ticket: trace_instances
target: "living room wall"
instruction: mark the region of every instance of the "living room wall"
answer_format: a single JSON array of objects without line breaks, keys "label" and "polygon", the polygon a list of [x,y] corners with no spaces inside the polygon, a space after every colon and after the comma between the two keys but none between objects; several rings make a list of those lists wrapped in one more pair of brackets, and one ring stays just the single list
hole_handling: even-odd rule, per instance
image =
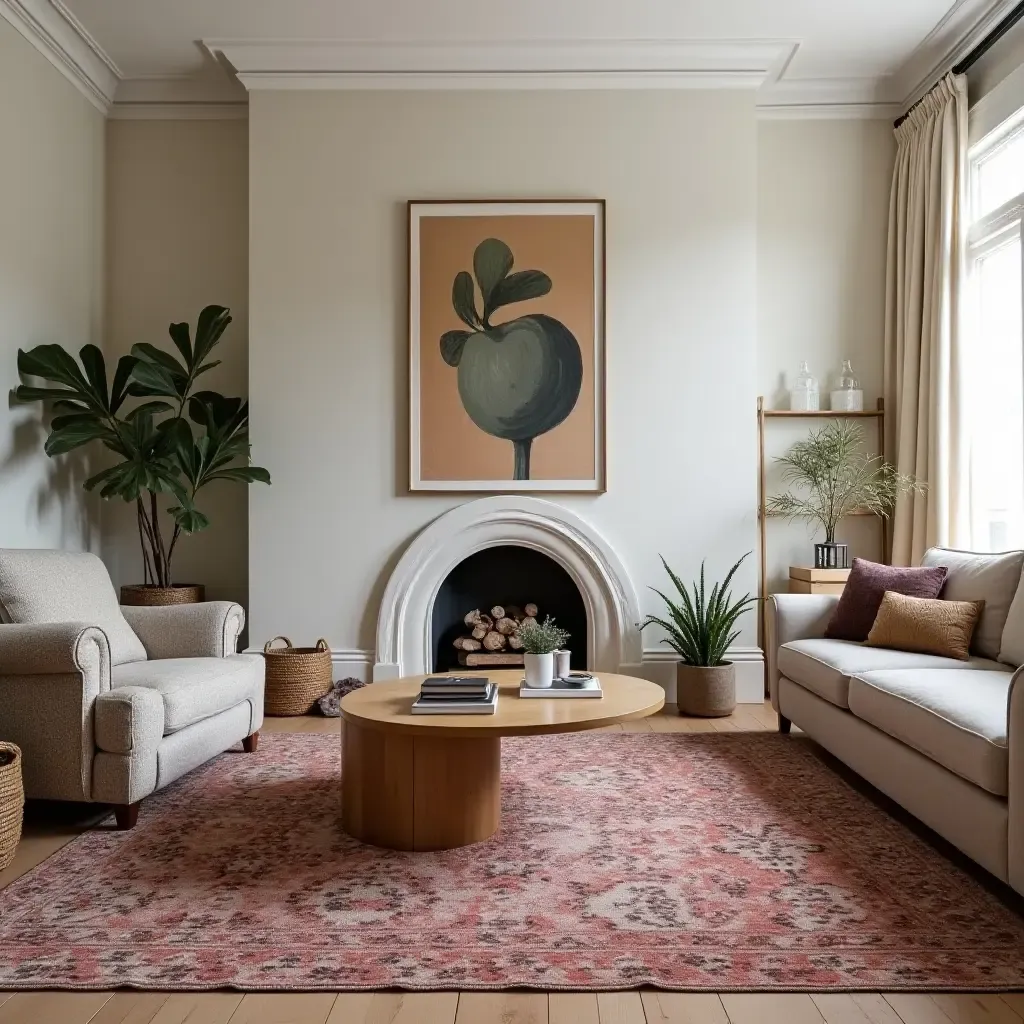
[{"label": "living room wall", "polygon": [[[248,353],[248,127],[245,120],[111,120],[107,126],[107,358],[112,363],[140,340],[169,348],[168,323],[186,320],[194,325],[201,307],[213,303],[229,306],[234,318],[215,354],[221,364],[202,378],[203,385],[230,395],[247,395]],[[211,517],[211,528],[179,542],[174,565],[177,581],[206,583],[208,598],[248,602],[247,498],[244,486],[218,482],[202,492],[199,507]],[[113,500],[103,507],[103,552],[116,585],[142,581],[142,566],[134,507]]]},{"label": "living room wall", "polygon": [[[273,487],[250,490],[250,625],[253,644],[281,632],[307,643],[322,635],[355,658],[374,647],[376,618],[383,586],[398,556],[424,524],[466,498],[407,495],[406,200],[411,198],[574,197],[607,199],[607,495],[555,497],[598,527],[623,558],[648,610],[657,607],[644,585],[661,582],[660,552],[686,577],[698,573],[702,557],[716,575],[754,546],[756,137],[753,95],[742,92],[254,92],[250,99],[250,379],[254,451],[275,477]],[[756,572],[750,559],[737,584],[753,590]],[[752,616],[740,644],[754,644]]]},{"label": "living room wall", "polygon": [[[865,408],[872,408],[882,389],[888,206],[895,147],[892,124],[885,120],[813,120],[763,120],[758,126],[758,390],[770,408],[788,408],[788,393],[802,360],[807,360],[822,389],[822,407],[827,407],[828,384],[844,358],[850,358],[864,391]],[[805,524],[768,523],[769,589],[785,590],[789,565],[812,565],[812,536]],[[849,518],[840,528],[840,539],[850,542],[852,553],[877,560],[881,555],[879,526],[874,520]],[[824,423],[773,421],[765,435],[769,461],[813,427],[820,428]],[[781,488],[778,470],[769,465],[769,492]],[[865,438],[875,442],[874,421],[865,423]]]},{"label": "living room wall", "polygon": [[46,435],[38,405],[12,405],[7,395],[18,383],[16,350],[46,343],[60,343],[75,351],[88,342],[102,343],[103,283],[103,116],[8,22],[0,19],[0,137],[3,141],[0,163],[0,190],[5,198],[0,238],[0,546],[99,549],[98,509],[80,488],[89,471],[88,460],[77,455],[54,462],[41,449]]}]

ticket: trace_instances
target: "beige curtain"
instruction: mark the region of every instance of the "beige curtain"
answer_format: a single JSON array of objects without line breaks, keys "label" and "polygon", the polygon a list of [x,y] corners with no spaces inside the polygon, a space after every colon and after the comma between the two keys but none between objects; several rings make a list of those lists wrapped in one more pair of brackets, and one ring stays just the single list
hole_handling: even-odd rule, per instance
[{"label": "beige curtain", "polygon": [[892,531],[892,563],[899,565],[917,564],[929,545],[968,546],[969,514],[966,487],[967,468],[960,367],[962,339],[961,296],[965,271],[967,144],[967,94],[965,77],[948,75],[921,102],[896,131],[897,151],[889,217],[884,364],[887,457],[904,473],[912,474],[928,486],[925,495],[905,495],[897,502]]}]

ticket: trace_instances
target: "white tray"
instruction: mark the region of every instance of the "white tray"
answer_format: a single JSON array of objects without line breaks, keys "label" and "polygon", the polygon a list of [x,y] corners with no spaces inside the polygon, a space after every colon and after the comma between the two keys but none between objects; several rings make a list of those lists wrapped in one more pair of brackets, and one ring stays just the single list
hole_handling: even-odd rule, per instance
[{"label": "white tray", "polygon": [[581,686],[560,686],[557,679],[551,688],[534,688],[525,686],[525,679],[521,680],[519,694],[521,698],[536,699],[599,699],[604,695],[599,680],[595,675]]}]

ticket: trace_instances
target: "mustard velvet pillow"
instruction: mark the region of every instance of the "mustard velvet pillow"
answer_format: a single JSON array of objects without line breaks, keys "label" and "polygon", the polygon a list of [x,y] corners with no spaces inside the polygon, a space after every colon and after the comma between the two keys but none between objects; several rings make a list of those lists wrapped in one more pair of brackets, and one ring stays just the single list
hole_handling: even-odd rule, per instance
[{"label": "mustard velvet pillow", "polygon": [[984,606],[985,601],[954,601],[918,598],[887,591],[884,595],[873,625],[865,642],[867,646],[891,648],[909,652],[936,655],[964,661],[968,660],[971,640]]}]

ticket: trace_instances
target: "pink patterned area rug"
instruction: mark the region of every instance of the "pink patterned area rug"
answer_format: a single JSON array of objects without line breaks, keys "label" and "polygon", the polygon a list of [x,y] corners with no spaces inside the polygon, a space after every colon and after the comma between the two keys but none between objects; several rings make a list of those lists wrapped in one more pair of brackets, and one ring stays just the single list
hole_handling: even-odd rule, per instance
[{"label": "pink patterned area rug", "polygon": [[592,990],[653,986],[684,990],[994,990],[1024,987],[1024,922],[981,885],[844,781],[802,739],[768,734],[668,734],[636,733],[515,738],[504,742],[504,825],[490,842],[434,855],[397,853],[364,846],[342,834],[338,824],[339,741],[327,735],[267,735],[256,755],[226,754],[145,802],[136,830],[123,834],[103,827],[87,833],[0,893],[0,988],[310,989],[481,989],[515,987]]}]

